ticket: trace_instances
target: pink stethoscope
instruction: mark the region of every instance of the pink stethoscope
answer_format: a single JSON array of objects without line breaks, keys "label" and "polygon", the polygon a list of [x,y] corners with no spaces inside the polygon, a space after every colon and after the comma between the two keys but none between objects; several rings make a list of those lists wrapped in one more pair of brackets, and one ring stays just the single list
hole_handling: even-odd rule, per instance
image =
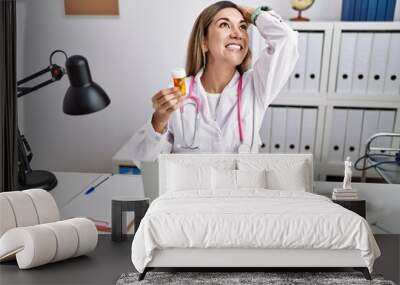
[{"label": "pink stethoscope", "polygon": [[[185,97],[184,102],[180,107],[182,131],[183,139],[185,146],[182,148],[191,149],[197,149],[200,147],[194,145],[198,132],[198,128],[200,117],[200,112],[204,109],[200,98],[195,95],[193,91],[196,83],[194,75],[190,84],[189,91],[189,95]],[[183,121],[184,103],[189,100],[193,101],[186,104],[193,104],[195,107],[196,116],[195,121],[195,126],[190,145],[186,141],[185,130]],[[243,79],[241,74],[237,87],[237,118],[239,134],[240,142],[241,144],[239,148],[239,152],[250,152],[250,147],[244,144],[242,120],[241,119],[241,110],[242,84]]]}]

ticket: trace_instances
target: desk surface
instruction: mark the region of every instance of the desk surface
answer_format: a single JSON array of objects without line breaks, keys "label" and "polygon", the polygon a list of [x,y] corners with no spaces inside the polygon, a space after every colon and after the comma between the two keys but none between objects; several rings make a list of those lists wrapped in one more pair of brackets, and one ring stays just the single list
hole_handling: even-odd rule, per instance
[{"label": "desk surface", "polygon": [[[68,219],[74,217],[86,217],[94,221],[99,231],[104,232],[109,232],[111,225],[111,201],[114,196],[127,196],[137,198],[145,198],[141,177],[136,175],[120,175],[88,173],[56,172],[56,176],[59,181],[57,187],[50,192],[53,196],[60,210],[61,219]],[[133,219],[134,214],[130,213],[128,219],[129,222]],[[91,187],[95,187],[95,190],[88,192]]]}]

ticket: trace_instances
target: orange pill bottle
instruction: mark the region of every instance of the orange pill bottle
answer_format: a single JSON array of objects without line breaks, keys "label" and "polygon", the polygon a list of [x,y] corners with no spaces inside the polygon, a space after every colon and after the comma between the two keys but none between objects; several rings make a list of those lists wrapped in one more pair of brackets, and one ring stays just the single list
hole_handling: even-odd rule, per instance
[{"label": "orange pill bottle", "polygon": [[181,68],[176,69],[172,70],[171,75],[172,73],[173,82],[175,87],[179,88],[179,90],[181,94],[181,96],[185,96],[186,94],[186,86],[185,82],[186,74],[185,69]]}]

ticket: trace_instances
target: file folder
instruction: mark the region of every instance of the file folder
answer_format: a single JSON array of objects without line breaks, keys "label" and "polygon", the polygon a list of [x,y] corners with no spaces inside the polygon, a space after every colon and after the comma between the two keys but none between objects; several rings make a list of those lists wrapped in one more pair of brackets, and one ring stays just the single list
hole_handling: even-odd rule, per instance
[{"label": "file folder", "polygon": [[357,33],[347,32],[343,32],[341,38],[340,53],[339,58],[337,78],[337,86],[336,91],[339,93],[350,93],[351,91],[353,72],[353,66],[355,49],[357,36]]},{"label": "file folder", "polygon": [[356,43],[354,62],[354,68],[352,86],[352,93],[356,95],[365,95],[367,90],[367,81],[368,83],[370,56],[372,43],[373,33],[357,33],[356,38],[357,38]]},{"label": "file folder", "polygon": [[320,76],[322,59],[323,41],[323,32],[309,32],[308,35],[307,48],[306,67],[305,90],[307,92],[319,92],[320,80]]},{"label": "file folder", "polygon": [[298,153],[299,151],[300,140],[301,132],[301,124],[302,108],[287,108],[286,132],[286,137],[285,152],[288,153]]},{"label": "file folder", "polygon": [[304,32],[299,32],[298,44],[299,58],[296,64],[293,72],[290,78],[289,89],[290,92],[301,92],[304,90],[305,78],[305,72],[307,53],[307,43],[308,33]]},{"label": "file folder", "polygon": [[376,21],[385,21],[386,12],[387,4],[387,0],[379,0],[377,5],[376,16]]},{"label": "file folder", "polygon": [[328,160],[334,162],[342,162],[343,160],[344,148],[346,129],[347,113],[347,109],[340,109],[338,108],[333,110],[332,119],[332,126],[331,130],[329,147],[328,154]]},{"label": "file folder", "polygon": [[346,134],[345,145],[344,155],[343,159],[349,156],[353,162],[358,158],[360,151],[360,145],[362,125],[363,114],[363,110],[353,109],[348,109],[347,122]]},{"label": "file folder", "polygon": [[285,140],[286,128],[285,130],[286,122],[286,108],[282,107],[275,107],[273,108],[272,109],[272,117],[271,140],[271,153],[283,153],[285,148]]},{"label": "file folder", "polygon": [[342,3],[341,20],[344,21],[354,21],[354,14],[355,4],[356,0],[343,0]]},{"label": "file folder", "polygon": [[[395,111],[387,110],[383,111],[380,111],[379,118],[378,128],[378,132],[393,132],[395,119]],[[380,138],[376,138],[376,146],[379,147],[391,147],[392,139],[389,137],[384,137]]]},{"label": "file folder", "polygon": [[354,17],[354,21],[361,21],[362,6],[363,2],[365,2],[368,0],[355,0]]},{"label": "file folder", "polygon": [[381,1],[379,0],[368,0],[367,17],[367,21],[376,21],[376,15],[377,11],[378,1]]},{"label": "file folder", "polygon": [[264,116],[262,124],[260,130],[260,137],[261,141],[260,152],[265,153],[269,153],[270,151],[271,132],[271,128],[272,124],[271,125],[272,117],[272,107],[268,108]]},{"label": "file folder", "polygon": [[390,33],[374,33],[373,40],[371,55],[371,60],[369,74],[367,92],[368,94],[377,95],[382,95],[383,91],[387,59],[388,50],[390,41]]},{"label": "file folder", "polygon": [[301,153],[314,153],[316,135],[317,119],[317,115],[318,109],[316,108],[303,108],[302,117],[301,139],[300,152]]},{"label": "file folder", "polygon": [[387,4],[385,14],[385,21],[393,21],[394,17],[395,8],[396,4],[396,0],[387,0]]},{"label": "file folder", "polygon": [[400,94],[400,33],[391,33],[390,38],[390,45],[388,58],[388,62],[385,79],[384,88],[384,95],[399,96]]},{"label": "file folder", "polygon": [[368,5],[368,0],[362,0],[360,16],[360,21],[367,21]]},{"label": "file folder", "polygon": [[361,138],[360,152],[359,157],[363,156],[365,153],[365,148],[369,138],[373,135],[378,132],[379,112],[378,110],[364,110],[363,118],[363,122]]}]

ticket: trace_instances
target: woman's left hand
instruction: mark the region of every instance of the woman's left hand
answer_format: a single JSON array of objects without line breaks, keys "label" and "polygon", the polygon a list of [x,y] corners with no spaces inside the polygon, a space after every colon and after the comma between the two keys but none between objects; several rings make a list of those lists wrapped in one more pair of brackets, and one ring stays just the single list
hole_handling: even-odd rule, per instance
[{"label": "woman's left hand", "polygon": [[238,5],[239,10],[241,11],[244,16],[246,21],[249,23],[251,23],[251,16],[252,14],[255,10],[255,8],[242,6]]}]

